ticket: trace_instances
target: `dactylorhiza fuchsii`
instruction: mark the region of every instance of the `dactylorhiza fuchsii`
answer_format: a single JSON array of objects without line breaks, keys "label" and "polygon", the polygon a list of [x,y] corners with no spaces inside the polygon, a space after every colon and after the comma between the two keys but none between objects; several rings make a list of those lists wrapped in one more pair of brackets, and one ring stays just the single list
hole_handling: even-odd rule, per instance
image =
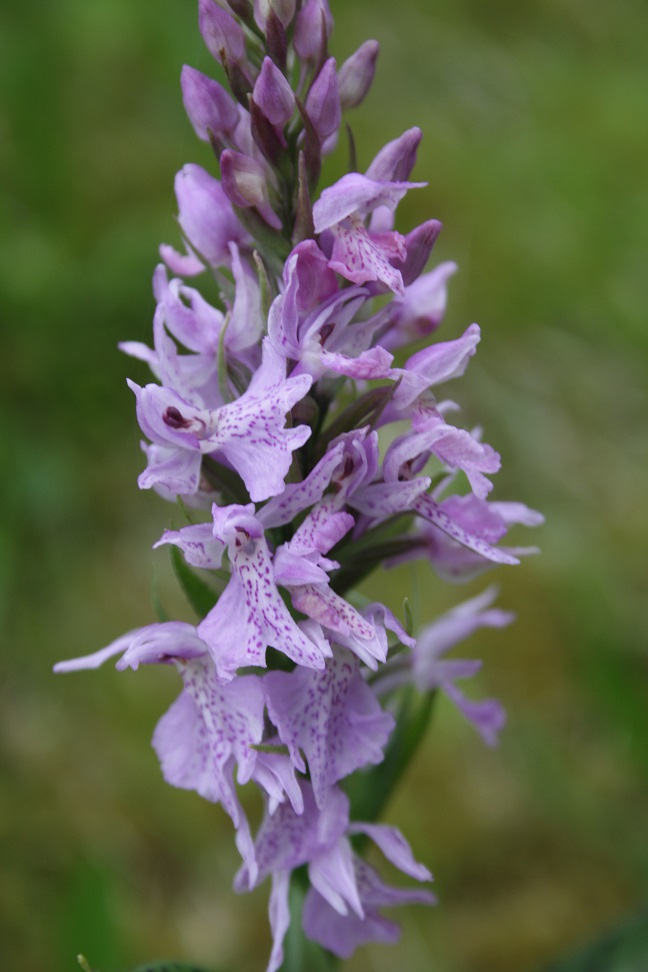
[{"label": "dactylorhiza fuchsii", "polygon": [[[481,662],[445,657],[447,651],[479,628],[506,626],[513,615],[492,606],[493,587],[445,614],[414,636],[407,604],[400,619],[382,603],[362,603],[352,590],[374,570],[417,558],[426,560],[441,580],[459,583],[534,551],[504,543],[510,526],[541,524],[542,516],[518,502],[488,500],[501,457],[478,434],[455,425],[456,403],[439,397],[437,389],[464,374],[481,337],[476,323],[455,340],[437,340],[454,263],[427,267],[441,224],[432,218],[403,236],[394,226],[400,200],[426,183],[410,181],[422,132],[414,127],[386,144],[363,172],[357,171],[355,144],[349,130],[350,171],[332,185],[319,188],[322,158],[339,144],[343,112],[359,105],[372,85],[379,43],[369,39],[340,66],[328,51],[334,21],[326,0],[199,0],[199,26],[224,85],[186,65],[181,72],[183,102],[196,135],[215,150],[212,171],[187,163],[175,177],[181,248],[164,243],[154,277],[153,347],[126,341],[121,350],[148,363],[156,381],[141,387],[131,381],[147,464],[138,484],[179,505],[187,525],[163,533],[158,545],[170,545],[181,582],[197,612],[198,624],[169,620],[133,630],[93,655],[57,664],[58,672],[96,667],[116,655],[118,670],[154,663],[175,668],[184,687],[155,730],[152,740],[166,780],[222,805],[232,822],[242,862],[234,887],[245,892],[271,877],[269,914],[273,940],[268,972],[280,969],[289,921],[301,921],[304,935],[343,959],[368,941],[394,942],[400,929],[382,910],[402,903],[434,904],[429,873],[397,829],[375,821],[407,757],[421,736],[433,696],[444,692],[489,746],[495,744],[506,717],[499,701],[466,697],[456,683],[476,674]],[[390,887],[361,856],[368,839],[416,885]],[[266,815],[254,837],[237,793],[247,782],[260,788]],[[215,307],[196,288],[210,276],[221,294]],[[289,890],[297,881],[303,890],[301,916],[289,907]]]}]

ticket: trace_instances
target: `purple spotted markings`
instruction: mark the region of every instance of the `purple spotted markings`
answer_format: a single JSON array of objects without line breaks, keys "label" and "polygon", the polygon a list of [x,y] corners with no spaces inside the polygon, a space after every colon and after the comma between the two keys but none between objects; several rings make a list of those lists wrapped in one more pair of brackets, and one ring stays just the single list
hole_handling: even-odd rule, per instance
[{"label": "purple spotted markings", "polygon": [[[175,505],[172,522],[154,546],[171,548],[181,582],[196,615],[192,621],[160,621],[129,632],[94,654],[57,664],[57,672],[95,668],[114,657],[119,671],[156,663],[175,670],[181,692],[154,730],[153,743],[165,781],[221,805],[231,820],[242,863],[234,887],[247,892],[270,877],[270,921],[273,943],[267,971],[280,969],[289,922],[300,921],[304,935],[343,959],[367,942],[392,943],[400,927],[383,913],[395,905],[436,902],[426,885],[432,878],[399,831],[372,818],[372,787],[386,759],[399,759],[399,720],[431,693],[443,695],[440,717],[453,707],[489,746],[495,744],[506,719],[501,703],[470,686],[482,662],[449,655],[457,643],[487,627],[502,628],[513,616],[493,606],[494,587],[434,618],[434,593],[413,608],[423,616],[417,632],[404,605],[369,603],[356,590],[375,571],[419,559],[442,581],[463,582],[536,551],[507,542],[509,528],[540,525],[543,516],[518,501],[492,500],[493,479],[502,460],[478,430],[461,426],[456,402],[439,397],[437,389],[465,375],[482,335],[477,324],[438,341],[455,263],[446,261],[426,269],[442,225],[435,218],[402,230],[395,228],[400,200],[426,185],[410,181],[422,133],[415,127],[388,141],[363,171],[349,171],[331,186],[318,187],[322,160],[337,144],[343,111],[361,104],[373,80],[379,44],[368,40],[338,68],[327,47],[334,21],[327,0],[233,3],[199,0],[199,24],[207,49],[224,69],[232,90],[190,67],[182,69],[182,97],[198,138],[210,142],[221,163],[213,172],[189,163],[175,177],[179,233],[174,245],[163,243],[152,283],[155,300],[152,346],[127,340],[120,349],[149,366],[154,379],[143,387],[131,381],[146,463],[137,482]],[[390,886],[362,856],[367,839],[415,885]],[[264,803],[264,820],[253,835],[239,790],[256,786]],[[289,892],[292,881],[302,882],[303,913],[290,913]],[[231,11],[245,9],[245,24]]]}]

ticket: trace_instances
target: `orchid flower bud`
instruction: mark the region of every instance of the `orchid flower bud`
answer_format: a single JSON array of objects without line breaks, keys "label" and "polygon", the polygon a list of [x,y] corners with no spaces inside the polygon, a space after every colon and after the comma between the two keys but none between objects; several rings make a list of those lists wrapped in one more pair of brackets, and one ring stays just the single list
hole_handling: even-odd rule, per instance
[{"label": "orchid flower bud", "polygon": [[325,141],[328,137],[337,133],[341,119],[341,109],[335,58],[328,58],[311,87],[306,100],[306,111],[321,143]]},{"label": "orchid flower bud", "polygon": [[184,105],[188,116],[197,135],[202,141],[209,141],[208,129],[217,135],[229,135],[237,127],[239,115],[236,105],[222,86],[215,81],[185,64],[181,74],[181,82]]},{"label": "orchid flower bud", "polygon": [[271,12],[275,14],[285,29],[290,24],[295,14],[296,0],[254,0],[254,17],[257,24],[261,30],[265,31],[268,18]]},{"label": "orchid flower bud", "polygon": [[254,100],[268,120],[274,125],[282,129],[291,117],[295,109],[295,100],[293,92],[287,80],[271,59],[266,56],[254,87],[253,94]]},{"label": "orchid flower bud", "polygon": [[238,64],[245,59],[245,37],[242,29],[235,19],[212,0],[199,0],[199,27],[207,48],[215,59],[222,63],[223,50],[229,63]]},{"label": "orchid flower bud", "polygon": [[370,178],[377,181],[406,181],[415,165],[417,151],[422,135],[421,130],[417,127],[413,127],[405,132],[402,136],[388,143],[380,150],[371,163],[365,174]]},{"label": "orchid flower bud", "polygon": [[378,42],[374,40],[368,40],[362,44],[359,49],[343,63],[338,73],[338,82],[342,109],[346,110],[358,106],[365,98],[373,81],[379,48]]},{"label": "orchid flower bud", "polygon": [[281,229],[281,222],[272,209],[269,199],[266,170],[260,163],[246,155],[230,150],[226,150],[221,154],[220,161],[223,188],[228,198],[234,206],[245,208],[256,208],[268,224],[276,229]]},{"label": "orchid flower bud", "polygon": [[333,26],[333,18],[329,7],[328,0],[306,0],[296,20],[293,42],[295,50],[301,59],[312,63],[316,63],[332,32]]}]

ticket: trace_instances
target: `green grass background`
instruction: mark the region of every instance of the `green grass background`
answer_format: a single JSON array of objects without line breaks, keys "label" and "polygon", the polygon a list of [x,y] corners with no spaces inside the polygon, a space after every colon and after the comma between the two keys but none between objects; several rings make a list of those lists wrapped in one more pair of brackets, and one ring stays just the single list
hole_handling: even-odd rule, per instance
[{"label": "green grass background", "polygon": [[[350,116],[363,166],[386,139],[417,123],[425,132],[415,176],[430,182],[401,205],[402,228],[434,215],[446,225],[434,257],[458,260],[443,334],[456,337],[473,319],[482,324],[483,341],[466,378],[448,390],[504,457],[494,497],[523,500],[547,514],[547,526],[536,534],[543,556],[497,575],[501,605],[520,615],[510,631],[478,634],[464,650],[487,661],[478,690],[501,696],[511,717],[500,748],[491,753],[443,702],[431,733],[387,815],[435,872],[440,908],[404,912],[405,936],[396,948],[368,947],[347,964],[351,972],[527,972],[637,911],[648,898],[648,666],[646,652],[648,493],[646,272],[648,204],[648,90],[645,62],[648,8],[643,0],[417,0],[337,0],[333,52],[342,60],[368,36],[382,42],[379,70],[370,99]],[[51,676],[54,661],[94,650],[125,630],[153,620],[150,592],[153,571],[170,614],[189,617],[173,585],[164,553],[149,548],[174,515],[171,507],[135,487],[142,459],[127,375],[143,380],[146,372],[115,350],[118,339],[149,339],[153,306],[149,283],[159,241],[177,241],[172,176],[185,161],[211,162],[183,115],[178,80],[182,62],[210,71],[189,0],[6,0],[0,10],[0,226],[0,301],[2,324],[1,538],[3,660],[0,693],[0,969],[15,972],[72,972],[78,950],[105,972],[131,967],[154,957],[175,957],[246,972],[264,968],[268,946],[265,888],[241,899],[229,887],[237,862],[229,822],[220,809],[163,784],[148,738],[179,686],[168,670]],[[420,622],[486,585],[448,589],[423,567],[384,574],[371,589],[397,607],[408,592]],[[342,153],[327,166],[329,179],[341,171]]]}]

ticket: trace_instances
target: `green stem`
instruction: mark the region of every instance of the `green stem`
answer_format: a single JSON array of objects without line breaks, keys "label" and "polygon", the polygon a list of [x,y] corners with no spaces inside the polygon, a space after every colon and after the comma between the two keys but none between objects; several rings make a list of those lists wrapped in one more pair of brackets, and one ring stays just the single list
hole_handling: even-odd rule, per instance
[{"label": "green stem", "polygon": [[284,944],[284,961],[281,967],[281,972],[331,972],[339,968],[339,959],[331,953],[306,937],[303,931],[301,918],[304,901],[309,885],[306,869],[302,868],[293,874],[291,882],[289,899],[291,920]]}]

